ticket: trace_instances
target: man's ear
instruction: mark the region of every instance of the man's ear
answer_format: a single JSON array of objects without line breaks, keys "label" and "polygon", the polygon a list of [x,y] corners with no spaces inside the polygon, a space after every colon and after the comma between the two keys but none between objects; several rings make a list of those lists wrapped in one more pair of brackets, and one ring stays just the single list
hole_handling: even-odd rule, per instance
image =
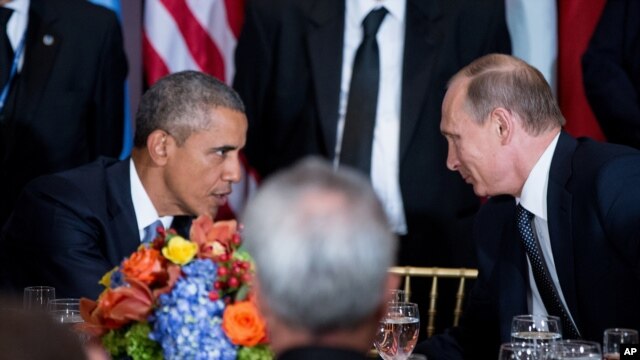
[{"label": "man's ear", "polygon": [[493,127],[496,134],[500,140],[501,144],[505,145],[511,142],[513,135],[514,127],[514,123],[515,119],[512,113],[508,110],[502,107],[498,107],[493,110],[490,115],[491,126]]},{"label": "man's ear", "polygon": [[158,129],[152,132],[147,138],[147,148],[150,158],[158,165],[162,166],[166,164],[168,155],[168,148],[169,144],[172,140],[166,131]]}]

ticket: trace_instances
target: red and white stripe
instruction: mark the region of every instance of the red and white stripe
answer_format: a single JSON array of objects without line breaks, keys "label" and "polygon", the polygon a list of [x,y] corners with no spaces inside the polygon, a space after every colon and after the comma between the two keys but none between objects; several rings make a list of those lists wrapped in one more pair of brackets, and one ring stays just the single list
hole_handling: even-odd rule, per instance
[{"label": "red and white stripe", "polygon": [[[212,75],[230,85],[234,74],[234,53],[243,20],[244,0],[146,0],[144,10],[143,53],[143,63],[146,80],[149,86],[170,73],[185,70],[198,70]],[[227,208],[220,209],[219,218],[230,218],[240,213],[246,200],[255,192],[258,176],[248,165],[244,157],[242,157],[244,174],[242,182],[235,185]]]}]

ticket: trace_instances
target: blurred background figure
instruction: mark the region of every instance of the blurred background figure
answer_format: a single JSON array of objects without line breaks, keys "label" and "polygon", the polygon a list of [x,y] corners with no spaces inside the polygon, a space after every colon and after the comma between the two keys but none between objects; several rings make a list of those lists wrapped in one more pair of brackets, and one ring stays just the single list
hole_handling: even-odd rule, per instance
[{"label": "blurred background figure", "polygon": [[398,241],[388,227],[383,209],[370,185],[364,176],[347,169],[333,170],[329,162],[309,158],[267,180],[247,207],[243,220],[245,226],[243,236],[248,250],[254,258],[257,270],[257,296],[260,308],[267,321],[271,346],[279,359],[366,359],[365,353],[371,349],[373,336],[386,307],[390,289],[397,285],[397,279],[390,276],[387,271],[394,263]]},{"label": "blurred background figure", "polygon": [[582,59],[584,76],[584,85],[589,102],[609,142],[618,143],[640,148],[640,1],[634,0],[608,0],[588,48]]},{"label": "blurred background figure", "polygon": [[0,227],[6,221],[24,185],[30,180],[40,175],[68,169],[92,161],[100,155],[117,157],[122,150],[124,86],[127,68],[120,25],[116,16],[113,12],[84,0],[0,0],[0,88],[3,94],[0,98],[0,219]]}]

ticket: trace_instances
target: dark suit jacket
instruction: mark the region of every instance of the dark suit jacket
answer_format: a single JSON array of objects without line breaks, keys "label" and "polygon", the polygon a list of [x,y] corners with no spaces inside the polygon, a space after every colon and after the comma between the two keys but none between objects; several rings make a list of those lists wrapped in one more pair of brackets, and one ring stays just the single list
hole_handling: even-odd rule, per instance
[{"label": "dark suit jacket", "polygon": [[[640,216],[640,152],[627,147],[599,143],[586,139],[577,140],[562,132],[552,160],[547,195],[548,223],[552,251],[561,288],[568,307],[583,338],[601,343],[604,330],[610,327],[640,328]],[[510,196],[498,196],[490,199],[478,214],[473,233],[477,246],[480,275],[472,292],[460,327],[420,344],[417,351],[427,353],[430,360],[463,358],[461,352],[465,352],[465,359],[485,359],[496,358],[500,343],[510,341],[510,324],[513,316],[528,313],[527,300],[529,284],[525,253],[518,236],[515,224],[515,199]]]},{"label": "dark suit jacket", "polygon": [[303,347],[287,350],[276,358],[279,360],[324,360],[328,359],[339,360],[365,360],[369,358],[361,353],[353,350],[347,349],[330,348],[315,346],[309,346],[307,347]]},{"label": "dark suit jacket", "polygon": [[632,146],[640,149],[640,1],[634,0],[608,0],[586,52],[582,58],[584,86],[588,101],[596,116],[606,136],[608,141]]},{"label": "dark suit jacket", "polygon": [[[509,52],[510,48],[502,0],[407,0],[405,46],[403,61],[400,144],[400,185],[410,237],[402,241],[401,262],[414,264],[452,265],[452,253],[469,249],[468,254],[473,253],[470,238],[471,218],[478,208],[478,199],[458,175],[446,169],[446,143],[439,130],[441,104],[448,79],[459,69],[481,55],[492,52]],[[308,154],[318,154],[330,159],[334,158],[341,76],[345,5],[343,0],[251,0],[247,2],[245,23],[236,52],[236,73],[234,86],[245,102],[250,125],[245,151],[249,161],[264,177]]]},{"label": "dark suit jacket", "polygon": [[[7,291],[21,292],[26,285],[47,285],[56,287],[56,297],[78,297],[83,296],[95,299],[103,288],[97,283],[103,275],[117,265],[141,244],[131,196],[129,170],[129,160],[119,161],[112,159],[101,158],[96,161],[81,167],[61,173],[41,177],[31,182],[25,189],[0,238],[0,282]],[[184,234],[186,229],[178,228]]]},{"label": "dark suit jacket", "polygon": [[[84,0],[31,0],[30,7],[23,68],[13,85],[0,124],[0,226],[4,223],[21,190],[28,181],[40,175],[69,169],[96,159],[100,155],[117,157],[122,147],[124,84],[127,68],[118,19],[113,12]],[[54,41],[48,46],[42,39],[49,34]]]}]

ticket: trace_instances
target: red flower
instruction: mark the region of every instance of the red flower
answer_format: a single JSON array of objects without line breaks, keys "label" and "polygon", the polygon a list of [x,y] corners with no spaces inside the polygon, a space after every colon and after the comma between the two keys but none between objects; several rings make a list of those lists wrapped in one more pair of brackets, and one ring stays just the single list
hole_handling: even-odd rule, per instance
[{"label": "red flower", "polygon": [[97,302],[84,298],[81,299],[80,306],[81,315],[85,321],[85,329],[91,333],[98,336],[103,334],[108,330],[113,329],[117,329],[130,322],[135,321],[142,321],[146,319],[151,311],[154,299],[152,292],[145,284],[135,279],[125,279],[131,286],[123,286],[113,289],[107,289],[100,296]]},{"label": "red flower", "polygon": [[168,277],[166,266],[166,261],[162,255],[158,250],[150,248],[142,247],[128,258],[124,260],[121,267],[121,271],[124,276],[131,279],[135,279],[144,283],[150,286],[155,283],[165,283]]},{"label": "red flower", "polygon": [[190,233],[190,240],[199,245],[199,250],[198,257],[203,258],[210,258],[218,261],[220,257],[228,260],[233,250],[233,246],[238,244],[239,235],[237,233],[237,222],[233,220],[213,222],[212,218],[202,215],[193,221]]}]

